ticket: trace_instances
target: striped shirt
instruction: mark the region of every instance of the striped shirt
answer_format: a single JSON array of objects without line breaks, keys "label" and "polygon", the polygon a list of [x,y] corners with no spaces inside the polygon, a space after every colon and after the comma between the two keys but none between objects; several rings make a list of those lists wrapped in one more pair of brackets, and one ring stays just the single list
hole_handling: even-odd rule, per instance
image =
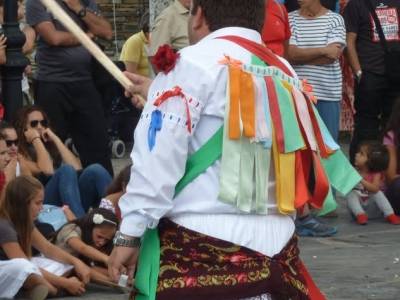
[{"label": "striped shirt", "polygon": [[[343,18],[339,14],[329,11],[325,14],[314,19],[307,19],[301,16],[298,10],[289,13],[289,21],[292,33],[289,44],[294,45],[300,48],[311,48],[324,47],[332,43],[338,43],[346,45],[346,32]],[[329,101],[340,101],[342,96],[342,73],[338,59],[334,63],[325,65],[295,65],[293,66],[299,78],[306,79],[313,87],[314,93],[318,100]]]}]

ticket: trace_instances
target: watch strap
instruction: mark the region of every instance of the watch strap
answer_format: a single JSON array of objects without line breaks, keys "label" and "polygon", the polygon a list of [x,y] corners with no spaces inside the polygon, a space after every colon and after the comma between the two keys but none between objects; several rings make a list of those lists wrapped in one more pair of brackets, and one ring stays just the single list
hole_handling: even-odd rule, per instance
[{"label": "watch strap", "polygon": [[86,7],[82,7],[82,9],[78,11],[77,15],[78,15],[79,18],[84,18],[86,16],[87,12],[87,11]]},{"label": "watch strap", "polygon": [[141,242],[140,238],[126,238],[122,233],[118,231],[115,236],[114,241],[113,239],[114,246],[120,246],[125,247],[136,248],[140,247]]}]

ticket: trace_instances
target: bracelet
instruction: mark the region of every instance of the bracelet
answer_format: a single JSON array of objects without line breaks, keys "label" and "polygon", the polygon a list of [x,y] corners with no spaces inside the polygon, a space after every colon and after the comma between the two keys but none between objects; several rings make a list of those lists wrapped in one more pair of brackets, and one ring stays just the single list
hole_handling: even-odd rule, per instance
[{"label": "bracelet", "polygon": [[40,137],[38,136],[36,137],[34,137],[31,141],[30,143],[33,144],[33,143],[36,139],[40,139]]}]

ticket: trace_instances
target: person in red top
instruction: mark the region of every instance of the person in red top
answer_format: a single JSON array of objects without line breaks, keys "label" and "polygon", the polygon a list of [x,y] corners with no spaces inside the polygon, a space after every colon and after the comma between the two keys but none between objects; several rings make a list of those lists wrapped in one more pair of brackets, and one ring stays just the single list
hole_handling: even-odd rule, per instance
[{"label": "person in red top", "polygon": [[266,0],[265,7],[265,12],[264,23],[262,31],[262,39],[266,46],[270,49],[276,54],[280,56],[285,57],[286,55],[288,44],[291,34],[287,11],[284,5],[279,3],[275,0]]}]

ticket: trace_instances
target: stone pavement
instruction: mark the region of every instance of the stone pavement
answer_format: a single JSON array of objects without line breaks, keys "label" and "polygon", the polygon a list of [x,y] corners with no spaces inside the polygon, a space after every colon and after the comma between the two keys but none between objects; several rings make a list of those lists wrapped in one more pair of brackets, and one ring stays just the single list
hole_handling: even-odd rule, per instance
[{"label": "stone pavement", "polygon": [[[300,243],[301,255],[305,263],[318,285],[325,294],[329,300],[400,300],[400,226],[390,225],[382,219],[371,220],[368,225],[362,226],[355,224],[348,214],[342,202],[341,203],[341,207],[338,211],[340,217],[332,219],[323,219],[328,223],[338,226],[339,231],[336,236],[328,238],[301,238]],[[87,293],[79,299],[91,299],[95,300],[110,299],[127,299],[127,296],[117,291],[96,286],[90,286]],[[74,299],[73,296],[63,300]]]},{"label": "stone pavement", "polygon": [[[350,217],[346,210],[343,200],[339,199],[338,218],[324,219],[327,223],[337,226],[339,231],[336,236],[328,238],[301,238],[300,242],[301,256],[317,284],[326,295],[328,300],[400,300],[400,226],[389,225],[382,219],[371,220],[368,225],[364,226],[357,225]],[[127,295],[115,290],[94,285],[90,285],[85,295],[79,298],[71,297],[58,299],[68,300],[73,299],[91,299],[95,300],[112,299],[128,299]],[[116,173],[128,163],[128,159],[113,160]]]}]

